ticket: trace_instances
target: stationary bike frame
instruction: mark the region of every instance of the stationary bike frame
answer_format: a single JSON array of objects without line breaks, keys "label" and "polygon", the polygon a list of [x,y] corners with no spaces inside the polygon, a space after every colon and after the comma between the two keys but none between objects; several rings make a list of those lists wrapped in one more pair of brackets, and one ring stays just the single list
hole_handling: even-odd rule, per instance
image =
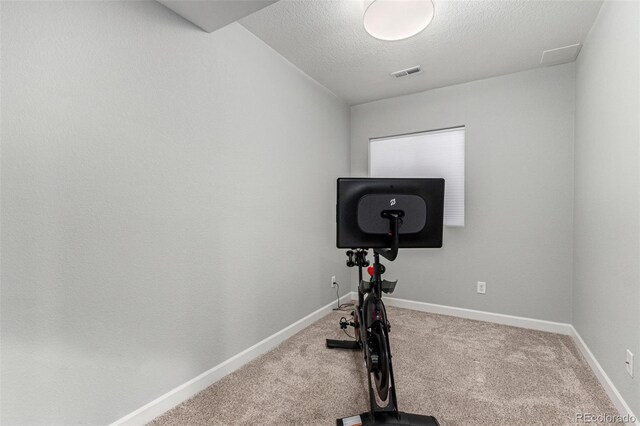
[{"label": "stationary bike frame", "polygon": [[[385,267],[380,262],[380,255],[393,262],[397,256],[399,245],[399,235],[398,231],[400,219],[399,214],[393,212],[389,212],[382,215],[390,220],[390,229],[389,236],[391,240],[390,249],[374,249],[373,275],[369,283],[363,280],[362,268],[366,263],[366,251],[362,249],[355,252],[356,262],[348,261],[348,266],[358,266],[359,273],[358,304],[354,313],[354,321],[348,325],[353,326],[357,333],[357,341],[346,341],[327,339],[327,347],[331,348],[354,349],[362,350],[367,370],[370,405],[370,412],[359,415],[361,425],[401,425],[412,426],[417,425],[438,426],[439,424],[434,417],[400,412],[398,409],[389,339],[389,325],[384,304],[382,300],[383,286],[382,275],[385,271]],[[378,404],[372,380],[372,365],[374,365],[374,356],[378,357],[375,361],[378,369],[384,362],[388,363],[388,377],[381,376],[387,381],[388,391],[384,407]],[[385,358],[382,363],[380,357],[381,353],[373,354],[367,340],[375,335],[379,337],[379,333],[384,340]],[[343,426],[347,418],[337,419],[337,426]]]},{"label": "stationary bike frame", "polygon": [[[374,418],[376,412],[384,412],[397,413],[398,409],[396,396],[393,370],[388,332],[390,326],[387,320],[386,310],[382,298],[382,273],[384,273],[384,267],[380,262],[378,253],[374,252],[373,275],[371,281],[371,287],[367,293],[363,288],[362,271],[362,266],[359,266],[359,274],[358,305],[356,309],[355,323],[358,330],[358,342],[363,351],[364,358],[367,366],[369,395],[371,411],[371,417]],[[389,358],[388,362],[389,368],[389,393],[386,406],[380,406],[377,401],[370,373],[372,361],[369,345],[366,344],[368,336],[366,332],[376,326],[376,322],[381,327],[383,337],[386,341],[386,346]]]}]

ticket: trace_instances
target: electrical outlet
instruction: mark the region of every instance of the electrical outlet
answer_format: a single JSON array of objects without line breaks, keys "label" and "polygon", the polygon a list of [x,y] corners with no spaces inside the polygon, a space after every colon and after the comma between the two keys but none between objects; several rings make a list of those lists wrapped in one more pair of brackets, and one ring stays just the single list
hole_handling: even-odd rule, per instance
[{"label": "electrical outlet", "polygon": [[486,282],[477,281],[477,293],[480,294],[486,294]]},{"label": "electrical outlet", "polygon": [[332,276],[331,279],[331,288],[334,288],[335,287],[337,282],[336,280],[336,276]]},{"label": "electrical outlet", "polygon": [[633,377],[633,360],[634,356],[632,352],[631,351],[627,349],[626,352],[626,369],[628,374],[632,377]]}]

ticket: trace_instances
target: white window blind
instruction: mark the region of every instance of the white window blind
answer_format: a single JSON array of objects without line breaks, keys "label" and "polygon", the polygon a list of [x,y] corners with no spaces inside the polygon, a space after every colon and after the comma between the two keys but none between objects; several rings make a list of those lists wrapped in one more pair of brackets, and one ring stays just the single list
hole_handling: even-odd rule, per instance
[{"label": "white window blind", "polygon": [[369,154],[369,173],[371,177],[436,177],[445,179],[445,192],[444,223],[448,226],[464,226],[465,142],[465,127],[458,128],[374,139],[370,139]]}]

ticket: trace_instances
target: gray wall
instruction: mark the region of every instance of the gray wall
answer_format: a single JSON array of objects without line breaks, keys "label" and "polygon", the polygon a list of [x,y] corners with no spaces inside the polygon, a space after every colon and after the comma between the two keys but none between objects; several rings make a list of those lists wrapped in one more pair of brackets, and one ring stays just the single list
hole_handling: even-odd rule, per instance
[{"label": "gray wall", "polygon": [[[636,415],[640,415],[640,60],[640,2],[608,2],[604,4],[579,56],[576,66],[575,179],[575,232],[573,298],[573,324]],[[628,376],[625,370],[625,352],[627,348],[635,354],[635,379]]]},{"label": "gray wall", "polygon": [[203,32],[154,2],[2,2],[2,248],[2,424],[103,424],[117,419],[335,299],[330,286],[330,275],[349,281],[342,253],[334,248],[335,177],[349,173],[349,108],[236,23],[211,35]]},{"label": "gray wall", "polygon": [[[571,311],[573,164],[574,64],[548,67],[355,106],[351,110],[351,171],[353,176],[368,175],[368,138],[466,125],[466,224],[464,228],[445,228],[443,249],[403,250],[397,261],[388,264],[389,276],[400,279],[395,296],[413,300],[570,323]],[[487,295],[477,295],[476,281],[487,281]]]}]

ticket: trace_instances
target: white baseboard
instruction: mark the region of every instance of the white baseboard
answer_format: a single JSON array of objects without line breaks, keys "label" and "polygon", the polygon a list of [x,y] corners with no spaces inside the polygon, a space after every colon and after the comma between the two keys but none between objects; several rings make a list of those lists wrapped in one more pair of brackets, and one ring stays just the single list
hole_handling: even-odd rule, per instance
[{"label": "white baseboard", "polygon": [[[193,396],[197,393],[254,359],[268,351],[303,329],[330,313],[338,302],[334,301],[301,319],[250,347],[194,378],[170,391],[138,409],[114,422],[109,426],[144,425],[160,415]],[[352,299],[352,293],[348,293],[340,298],[340,303]]]},{"label": "white baseboard", "polygon": [[[337,302],[332,302],[234,356],[129,414],[114,422],[109,426],[141,425],[145,424],[189,398],[264,353],[268,351],[311,324],[328,314]],[[570,324],[488,312],[388,297],[384,297],[386,305],[426,312],[500,324],[567,335],[571,336],[619,412],[621,416],[634,416],[630,408],[574,327]],[[351,292],[341,297],[340,302],[350,299],[357,299],[357,292]],[[640,419],[636,418],[635,426],[640,426]]]},{"label": "white baseboard", "polygon": [[[621,416],[636,419],[633,425],[640,426],[640,419],[634,415],[630,408],[606,373],[602,368],[577,331],[571,324],[554,322],[543,320],[487,312],[414,301],[389,297],[385,297],[384,300],[386,305],[426,312],[495,323],[536,330],[568,335],[572,338]],[[352,298],[356,298],[358,293],[352,292]]]},{"label": "white baseboard", "polygon": [[629,424],[640,426],[640,418],[634,415],[631,409],[619,392],[586,344],[575,328],[571,325],[572,336],[576,345],[600,382],[609,397],[616,407],[621,416],[627,416],[630,418],[635,417],[635,422]]},{"label": "white baseboard", "polygon": [[475,320],[501,324],[518,327],[561,334],[568,335],[572,335],[572,326],[569,324],[536,319],[488,312],[428,303],[407,300],[390,297],[384,297],[385,305],[438,314],[452,316]]}]

